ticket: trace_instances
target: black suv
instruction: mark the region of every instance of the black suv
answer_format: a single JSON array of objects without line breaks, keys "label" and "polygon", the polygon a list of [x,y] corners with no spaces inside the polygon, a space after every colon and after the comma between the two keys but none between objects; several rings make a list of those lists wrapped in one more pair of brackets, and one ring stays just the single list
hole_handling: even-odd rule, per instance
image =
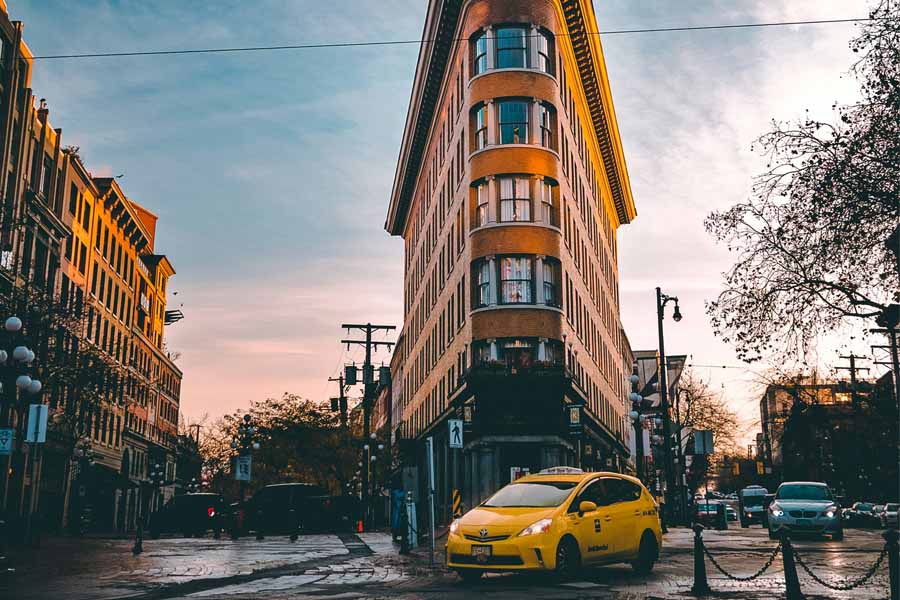
[{"label": "black suv", "polygon": [[174,497],[159,510],[151,515],[149,525],[149,533],[152,538],[157,538],[163,533],[180,533],[186,536],[202,536],[211,530],[218,535],[226,522],[226,504],[221,495],[210,493],[190,493]]},{"label": "black suv", "polygon": [[303,532],[322,531],[331,531],[350,528],[350,517],[348,503],[345,499],[328,495],[325,489],[317,485],[305,483],[288,483],[267,486],[257,491],[251,499],[243,504],[243,515],[237,515],[234,523],[235,533],[253,531],[264,534],[287,534],[293,536]]}]

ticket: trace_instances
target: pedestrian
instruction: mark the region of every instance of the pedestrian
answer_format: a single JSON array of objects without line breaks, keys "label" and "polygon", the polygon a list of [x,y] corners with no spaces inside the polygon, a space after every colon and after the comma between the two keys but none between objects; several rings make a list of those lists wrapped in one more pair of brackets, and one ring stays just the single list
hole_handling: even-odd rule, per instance
[{"label": "pedestrian", "polygon": [[390,521],[392,536],[392,540],[397,541],[401,535],[401,514],[404,508],[405,493],[402,487],[401,479],[398,475],[394,475],[391,480],[390,501],[391,508]]}]

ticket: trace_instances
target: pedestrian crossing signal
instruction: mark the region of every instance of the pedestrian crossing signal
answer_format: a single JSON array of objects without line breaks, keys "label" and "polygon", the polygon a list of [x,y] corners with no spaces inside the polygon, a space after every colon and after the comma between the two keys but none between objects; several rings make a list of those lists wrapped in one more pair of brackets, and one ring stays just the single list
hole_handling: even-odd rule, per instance
[{"label": "pedestrian crossing signal", "polygon": [[740,464],[736,462],[732,465],[734,475],[740,475]]},{"label": "pedestrian crossing signal", "polygon": [[764,465],[762,461],[758,461],[756,462],[757,474],[759,475],[763,475],[764,473]]}]

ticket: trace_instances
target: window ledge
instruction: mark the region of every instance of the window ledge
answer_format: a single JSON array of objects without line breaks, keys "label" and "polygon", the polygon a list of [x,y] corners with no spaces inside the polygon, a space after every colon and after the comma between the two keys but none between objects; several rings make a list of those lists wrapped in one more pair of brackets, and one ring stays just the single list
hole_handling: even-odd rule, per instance
[{"label": "window ledge", "polygon": [[556,150],[539,144],[494,144],[474,151],[469,154],[469,160],[480,154],[488,152],[492,150],[507,148],[538,149],[545,151],[555,156],[559,161],[560,155]]},{"label": "window ledge", "polygon": [[511,221],[509,222],[494,222],[471,228],[468,234],[470,238],[477,232],[488,229],[503,227],[522,227],[538,227],[555,231],[561,234],[561,229],[557,226],[549,225],[542,222],[516,221]]},{"label": "window ledge", "polygon": [[494,68],[492,69],[488,69],[483,72],[471,77],[467,85],[471,86],[473,82],[481,78],[497,73],[513,73],[520,72],[518,73],[540,74],[550,79],[555,82],[557,82],[555,75],[550,74],[536,68]]},{"label": "window ledge", "polygon": [[522,303],[520,304],[500,304],[484,307],[474,309],[470,311],[472,315],[483,312],[495,310],[523,309],[528,310],[545,310],[558,313],[563,316],[563,310],[557,307],[539,304],[534,304]]}]

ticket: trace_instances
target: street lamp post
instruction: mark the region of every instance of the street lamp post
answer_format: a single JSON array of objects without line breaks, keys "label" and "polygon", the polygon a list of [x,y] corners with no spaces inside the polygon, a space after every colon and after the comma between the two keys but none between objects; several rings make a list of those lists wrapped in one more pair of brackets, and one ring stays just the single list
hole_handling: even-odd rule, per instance
[{"label": "street lamp post", "polygon": [[[256,441],[257,427],[252,424],[252,418],[249,413],[244,415],[242,420],[237,427],[237,431],[230,445],[232,449],[238,451],[235,459],[235,474],[241,476],[238,478],[239,484],[239,500],[242,506],[245,500],[247,484],[251,475],[249,471],[246,477],[238,473],[242,457],[248,457],[252,456],[252,451],[260,449],[260,443]],[[235,526],[232,532],[232,538],[237,540],[239,527]],[[258,529],[257,534],[257,539],[262,539],[263,534],[262,529]]]},{"label": "street lamp post", "polygon": [[638,479],[644,481],[644,475],[643,471],[644,463],[643,430],[642,416],[641,412],[643,407],[643,398],[638,391],[639,377],[636,372],[630,376],[629,380],[632,386],[632,390],[629,397],[632,402],[632,411],[628,414],[634,426],[636,461],[636,471]]},{"label": "street lamp post", "polygon": [[661,401],[660,405],[663,421],[663,446],[666,477],[666,490],[665,495],[667,512],[671,515],[673,511],[672,503],[674,499],[672,495],[676,488],[674,468],[672,461],[672,435],[668,393],[667,370],[667,363],[664,344],[664,330],[663,323],[665,306],[670,302],[674,302],[673,320],[679,322],[682,317],[679,308],[678,297],[664,295],[658,286],[656,290],[659,350],[660,357],[659,380]]}]

